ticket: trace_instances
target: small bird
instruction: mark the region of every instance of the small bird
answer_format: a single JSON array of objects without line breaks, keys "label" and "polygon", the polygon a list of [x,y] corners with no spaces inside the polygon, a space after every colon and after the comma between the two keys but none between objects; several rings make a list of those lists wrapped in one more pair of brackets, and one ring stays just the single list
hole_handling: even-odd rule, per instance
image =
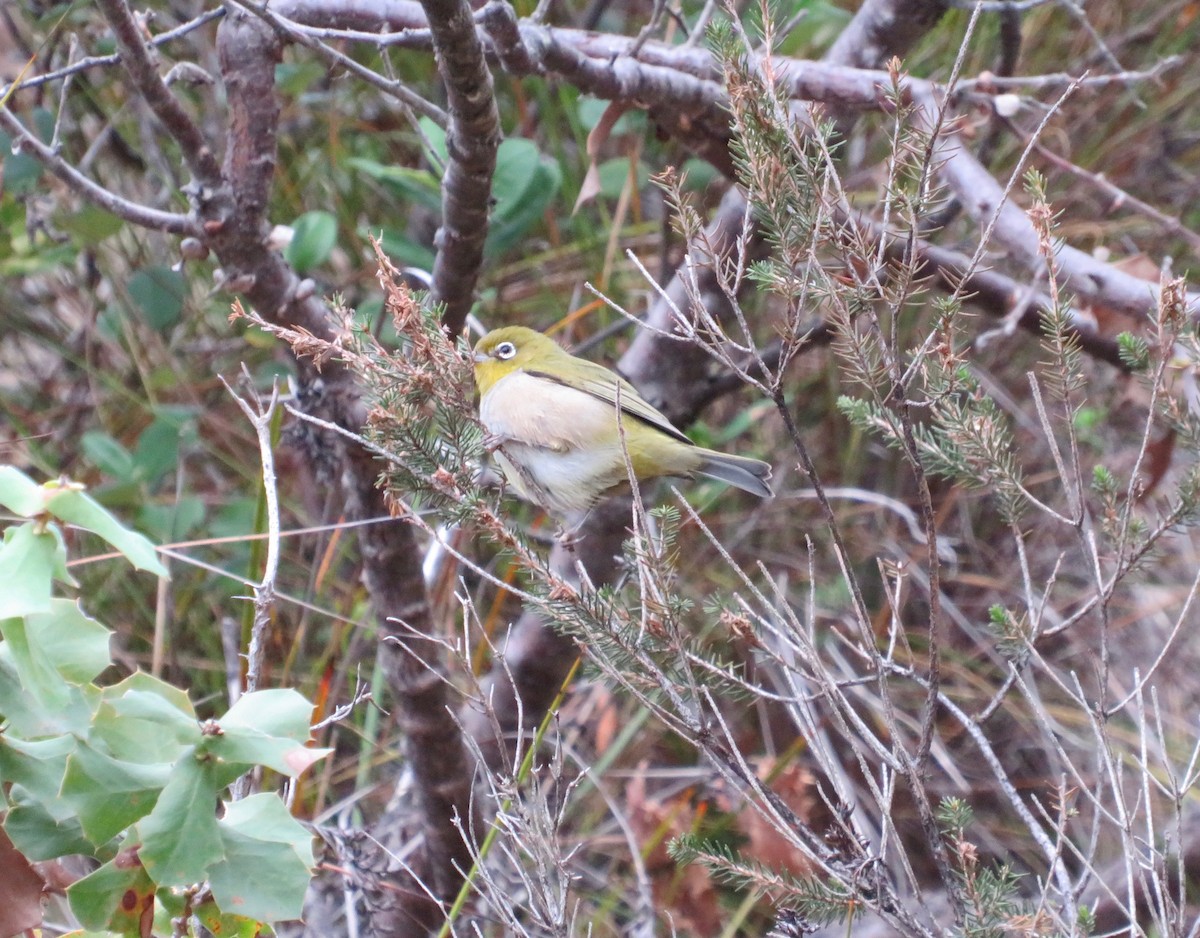
[{"label": "small bird", "polygon": [[489,332],[474,346],[474,376],[480,393],[479,415],[486,432],[485,444],[518,494],[558,517],[576,517],[589,511],[602,495],[629,482],[626,455],[637,480],[698,474],[721,480],[756,495],[770,498],[770,466],[762,461],[722,453],[697,446],[636,392],[632,385],[604,366],[573,356],[548,337],[525,327],[506,327]]}]

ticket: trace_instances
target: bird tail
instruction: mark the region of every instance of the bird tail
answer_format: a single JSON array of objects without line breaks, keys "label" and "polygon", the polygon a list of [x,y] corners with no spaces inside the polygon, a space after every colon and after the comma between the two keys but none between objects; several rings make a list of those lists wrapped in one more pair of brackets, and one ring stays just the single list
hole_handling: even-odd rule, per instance
[{"label": "bird tail", "polygon": [[771,467],[767,462],[708,450],[703,450],[704,461],[696,471],[702,475],[726,482],[749,493],[765,498],[771,497],[773,493],[766,480],[771,477]]}]

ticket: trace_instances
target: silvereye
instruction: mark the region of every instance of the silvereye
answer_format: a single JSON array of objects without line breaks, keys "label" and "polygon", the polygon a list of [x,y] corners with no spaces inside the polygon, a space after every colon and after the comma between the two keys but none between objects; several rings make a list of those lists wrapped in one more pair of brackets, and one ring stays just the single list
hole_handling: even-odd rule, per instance
[{"label": "silvereye", "polygon": [[488,333],[474,346],[474,375],[480,394],[479,417],[488,435],[485,441],[516,493],[561,518],[587,512],[603,494],[628,482],[626,455],[638,480],[666,476],[708,475],[761,497],[769,497],[770,465],[761,461],[712,451],[695,445],[616,373],[598,364],[571,355],[546,336],[525,327],[505,327]]}]

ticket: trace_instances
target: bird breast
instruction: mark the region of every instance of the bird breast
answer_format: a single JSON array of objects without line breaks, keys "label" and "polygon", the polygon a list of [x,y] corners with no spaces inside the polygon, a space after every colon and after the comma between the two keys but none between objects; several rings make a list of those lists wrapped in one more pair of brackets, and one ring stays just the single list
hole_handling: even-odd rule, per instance
[{"label": "bird breast", "polygon": [[490,434],[507,440],[564,454],[572,450],[585,449],[616,440],[615,408],[586,393],[522,371],[515,371],[497,381],[480,402],[480,420]]},{"label": "bird breast", "polygon": [[480,419],[489,433],[498,438],[500,446],[495,455],[508,480],[521,495],[560,516],[569,516],[589,509],[601,493],[624,482],[627,475],[614,406],[581,391],[519,371],[501,378],[480,401]]}]

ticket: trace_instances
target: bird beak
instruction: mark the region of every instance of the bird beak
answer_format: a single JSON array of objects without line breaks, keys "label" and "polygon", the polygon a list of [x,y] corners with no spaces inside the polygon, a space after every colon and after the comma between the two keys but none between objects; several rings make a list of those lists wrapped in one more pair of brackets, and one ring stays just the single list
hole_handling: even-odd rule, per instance
[{"label": "bird beak", "polygon": [[488,360],[489,357],[486,353],[478,351],[473,352],[473,359],[475,363],[482,363]]}]

